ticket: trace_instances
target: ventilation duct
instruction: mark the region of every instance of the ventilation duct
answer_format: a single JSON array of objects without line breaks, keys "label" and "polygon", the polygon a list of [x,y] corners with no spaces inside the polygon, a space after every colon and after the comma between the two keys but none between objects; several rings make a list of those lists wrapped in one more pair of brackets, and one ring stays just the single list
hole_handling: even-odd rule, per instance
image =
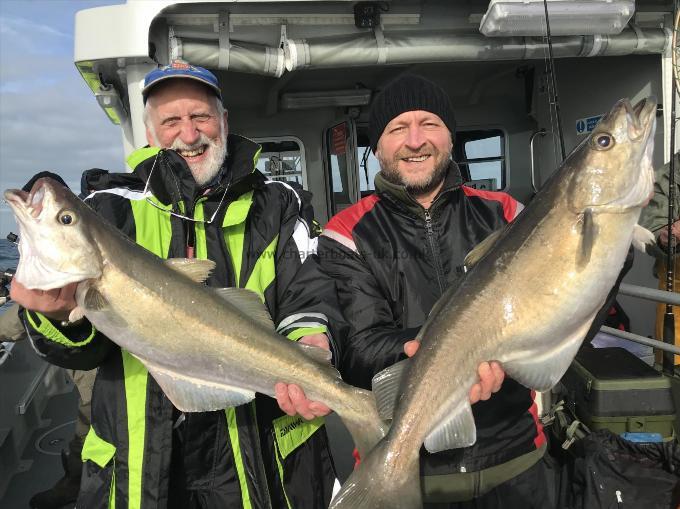
[{"label": "ventilation duct", "polygon": [[234,40],[226,41],[226,48],[221,47],[219,40],[180,39],[179,37],[170,36],[170,61],[178,58],[206,68],[230,70],[276,77],[280,77],[284,71],[284,53],[282,49],[251,43],[240,42]]},{"label": "ventilation duct", "polygon": [[[378,28],[373,33],[347,35],[303,40],[283,39],[283,49],[233,40],[209,40],[176,36],[171,30],[169,59],[181,58],[191,63],[213,69],[221,69],[279,77],[286,71],[307,68],[335,68],[389,64],[412,64],[440,62],[544,59],[547,54],[547,46],[542,37],[500,37],[488,38],[480,34],[455,35],[448,32],[402,32],[386,35]],[[642,29],[634,27],[615,35],[562,36],[552,38],[553,54],[555,58],[608,56],[618,56],[634,54],[662,54],[669,39],[666,31],[660,28]]]},{"label": "ventilation duct", "polygon": [[[304,40],[284,40],[285,66],[288,71],[303,68],[326,68],[356,66],[370,66],[378,64],[412,64],[432,62],[514,60],[544,59],[547,54],[547,47],[542,38],[523,37],[488,38],[481,35],[456,35],[448,33],[404,34],[384,35],[379,29],[374,34],[343,36]],[[666,31],[662,29],[636,29],[626,29],[618,35],[574,36],[555,37],[552,42],[554,58],[607,56],[638,54],[658,54],[663,52],[668,40]]]}]

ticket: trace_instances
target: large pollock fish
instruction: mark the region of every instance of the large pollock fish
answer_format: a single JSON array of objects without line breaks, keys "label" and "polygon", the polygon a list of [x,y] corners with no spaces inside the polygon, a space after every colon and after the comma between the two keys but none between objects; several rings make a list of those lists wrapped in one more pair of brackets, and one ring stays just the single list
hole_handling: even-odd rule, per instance
[{"label": "large pollock fish", "polygon": [[619,274],[632,241],[646,243],[654,237],[636,224],[641,210],[653,191],[652,159],[656,101],[647,98],[633,107],[625,100],[619,101],[589,136],[569,156],[519,217],[491,241],[482,242],[477,262],[459,287],[446,293],[435,306],[419,334],[421,345],[415,356],[376,375],[373,386],[380,407],[388,415],[393,404],[393,421],[388,433],[348,479],[332,503],[331,509],[408,509],[422,507],[418,454],[423,443],[430,452],[469,446],[476,442],[476,428],[468,397],[469,390],[477,380],[477,367],[482,361],[499,360],[508,376],[528,387],[542,392],[556,384],[565,372]]},{"label": "large pollock fish", "polygon": [[13,210],[21,230],[20,259],[15,278],[27,288],[48,290],[76,282],[76,313],[83,313],[97,329],[141,361],[175,406],[182,411],[209,411],[245,404],[253,399],[256,391],[274,397],[274,385],[278,381],[299,384],[310,399],[324,402],[339,414],[360,450],[368,451],[386,433],[371,393],[345,384],[329,362],[326,351],[293,342],[277,334],[260,297],[248,290],[233,288],[217,291],[198,283],[207,277],[215,263],[207,260],[163,260],[137,245],[103,220],[67,189],[50,179],[39,179],[29,194],[18,190],[7,190],[4,196]]}]

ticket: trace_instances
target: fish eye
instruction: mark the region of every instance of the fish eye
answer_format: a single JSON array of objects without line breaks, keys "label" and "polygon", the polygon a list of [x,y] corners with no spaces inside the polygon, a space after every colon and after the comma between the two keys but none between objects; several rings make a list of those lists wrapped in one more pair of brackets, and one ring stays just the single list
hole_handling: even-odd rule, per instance
[{"label": "fish eye", "polygon": [[60,223],[64,225],[73,225],[76,221],[76,216],[72,211],[68,210],[64,210],[59,212],[57,218]]},{"label": "fish eye", "polygon": [[609,149],[614,145],[614,141],[611,135],[604,133],[594,136],[594,143],[596,148],[601,150],[605,150]]}]

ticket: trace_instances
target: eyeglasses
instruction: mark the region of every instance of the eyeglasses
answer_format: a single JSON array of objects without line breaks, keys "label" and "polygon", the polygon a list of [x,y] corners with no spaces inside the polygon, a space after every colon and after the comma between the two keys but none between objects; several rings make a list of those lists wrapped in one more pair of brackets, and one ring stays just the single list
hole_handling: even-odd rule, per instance
[{"label": "eyeglasses", "polygon": [[150,190],[150,180],[157,163],[159,157],[164,150],[159,150],[154,159],[151,170],[149,173],[143,192],[146,202],[148,203],[157,209],[167,213],[170,215],[178,218],[196,223],[210,224],[214,221],[224,202],[229,188],[231,175],[230,174],[229,181],[225,184],[225,189],[219,202],[214,212],[209,220],[198,219],[187,216],[162,207],[154,202],[151,198],[153,194]]}]

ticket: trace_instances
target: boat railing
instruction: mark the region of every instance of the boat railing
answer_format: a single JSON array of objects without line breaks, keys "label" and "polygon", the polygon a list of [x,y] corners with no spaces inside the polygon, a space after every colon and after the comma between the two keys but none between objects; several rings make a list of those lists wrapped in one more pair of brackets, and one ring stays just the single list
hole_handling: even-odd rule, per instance
[{"label": "boat railing", "polygon": [[[680,293],[650,288],[631,284],[621,283],[619,287],[618,294],[673,305],[680,305]],[[605,333],[623,339],[661,350],[680,355],[680,348],[672,344],[669,344],[657,339],[645,337],[640,335],[606,326],[602,326],[600,330]]]}]

